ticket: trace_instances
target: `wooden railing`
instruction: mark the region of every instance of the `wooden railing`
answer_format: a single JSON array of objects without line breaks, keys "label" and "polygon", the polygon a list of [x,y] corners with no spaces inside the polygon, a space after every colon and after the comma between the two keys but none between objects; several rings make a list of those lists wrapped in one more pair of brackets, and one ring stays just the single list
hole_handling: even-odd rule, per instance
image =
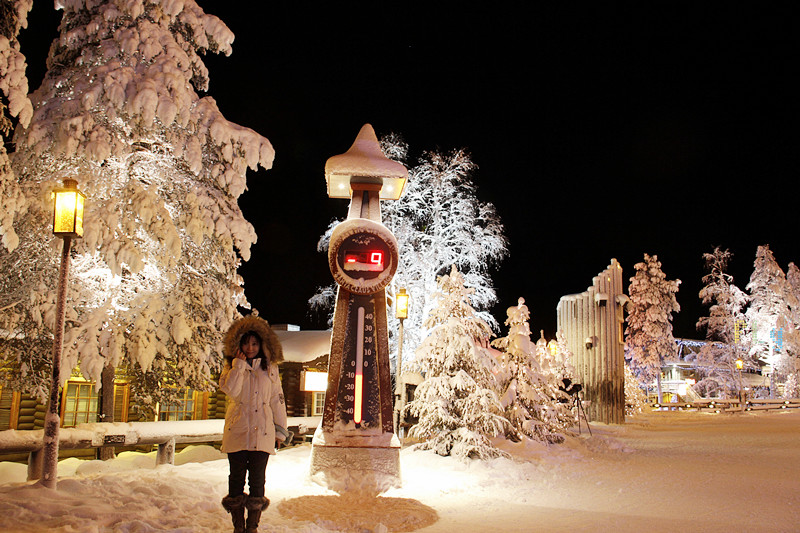
[{"label": "wooden railing", "polygon": [[667,403],[660,404],[658,403],[652,404],[653,409],[668,410],[672,409],[683,410],[690,410],[720,412],[753,411],[760,411],[795,408],[800,408],[800,399],[796,398],[790,399],[747,399],[743,406],[738,399],[706,399],[689,402]]},{"label": "wooden railing", "polygon": [[[174,464],[175,444],[218,442],[222,440],[224,419],[160,422],[102,423],[81,424],[74,428],[60,428],[59,433],[59,449],[84,449],[117,446],[157,445],[156,464]],[[10,430],[0,431],[0,453],[28,453],[28,480],[35,480],[41,478],[43,461],[43,430]],[[315,417],[289,418],[289,428],[297,435],[313,433],[319,419]]]}]

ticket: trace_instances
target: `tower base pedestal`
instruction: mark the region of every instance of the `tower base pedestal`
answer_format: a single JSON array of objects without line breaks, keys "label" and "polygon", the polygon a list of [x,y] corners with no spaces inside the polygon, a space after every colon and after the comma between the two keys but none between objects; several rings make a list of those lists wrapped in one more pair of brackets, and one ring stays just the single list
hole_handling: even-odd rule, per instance
[{"label": "tower base pedestal", "polygon": [[400,443],[394,432],[373,437],[349,437],[325,431],[318,427],[313,439],[309,475],[314,482],[338,493],[362,493],[369,496],[376,496],[391,488],[401,487],[400,461],[399,457]]}]

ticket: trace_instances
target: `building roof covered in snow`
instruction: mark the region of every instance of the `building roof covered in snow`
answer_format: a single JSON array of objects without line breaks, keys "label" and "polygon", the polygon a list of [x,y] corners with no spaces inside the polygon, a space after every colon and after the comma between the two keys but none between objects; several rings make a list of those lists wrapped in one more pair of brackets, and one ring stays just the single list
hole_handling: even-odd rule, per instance
[{"label": "building roof covered in snow", "polygon": [[274,328],[283,349],[284,359],[286,362],[307,363],[313,361],[318,358],[329,354],[330,350],[331,334],[331,330],[310,330],[304,331],[296,330],[281,330],[279,325]]}]

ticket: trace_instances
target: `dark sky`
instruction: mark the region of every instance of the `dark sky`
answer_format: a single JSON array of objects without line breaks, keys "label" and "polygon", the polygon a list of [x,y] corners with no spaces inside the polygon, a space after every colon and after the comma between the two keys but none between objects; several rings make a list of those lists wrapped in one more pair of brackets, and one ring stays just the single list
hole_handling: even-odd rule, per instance
[{"label": "dark sky", "polygon": [[[212,95],[227,119],[257,131],[269,139],[277,151],[273,170],[252,173],[240,205],[260,236],[251,260],[240,268],[249,300],[272,323],[294,322],[305,329],[325,327],[324,317],[310,316],[306,302],[317,286],[331,282],[325,256],[315,251],[316,241],[331,219],[346,214],[347,201],[327,199],[324,178],[325,159],[348,150],[363,123],[371,123],[379,135],[391,132],[402,134],[414,153],[434,149],[467,148],[479,168],[474,176],[480,200],[493,202],[506,228],[510,254],[493,273],[501,302],[492,311],[502,323],[506,308],[524,296],[532,312],[531,330],[555,334],[555,307],[561,295],[585,291],[592,279],[616,257],[627,281],[644,253],[657,254],[668,277],[683,280],[678,299],[684,310],[674,318],[677,336],[697,337],[694,324],[703,311],[697,297],[703,272],[702,254],[718,245],[735,253],[731,270],[739,287],[746,285],[758,244],[769,244],[784,270],[790,261],[800,261],[800,244],[796,238],[798,193],[798,51],[796,19],[777,9],[675,2],[546,6],[511,11],[495,5],[414,8],[412,4],[318,7],[311,4],[260,2],[199,1],[206,11],[220,17],[236,34],[231,57],[208,57]],[[37,2],[37,10],[49,11],[51,2]],[[39,66],[29,54],[32,77]]]}]

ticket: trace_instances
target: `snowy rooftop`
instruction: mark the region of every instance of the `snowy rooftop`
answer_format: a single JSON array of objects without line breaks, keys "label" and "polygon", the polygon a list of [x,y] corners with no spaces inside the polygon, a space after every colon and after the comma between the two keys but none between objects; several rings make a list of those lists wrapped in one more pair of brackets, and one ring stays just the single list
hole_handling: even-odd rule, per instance
[{"label": "snowy rooftop", "polygon": [[330,350],[331,334],[330,330],[285,331],[284,331],[277,329],[276,333],[281,343],[285,361],[290,362],[306,363],[314,360],[321,356],[328,355]]}]

